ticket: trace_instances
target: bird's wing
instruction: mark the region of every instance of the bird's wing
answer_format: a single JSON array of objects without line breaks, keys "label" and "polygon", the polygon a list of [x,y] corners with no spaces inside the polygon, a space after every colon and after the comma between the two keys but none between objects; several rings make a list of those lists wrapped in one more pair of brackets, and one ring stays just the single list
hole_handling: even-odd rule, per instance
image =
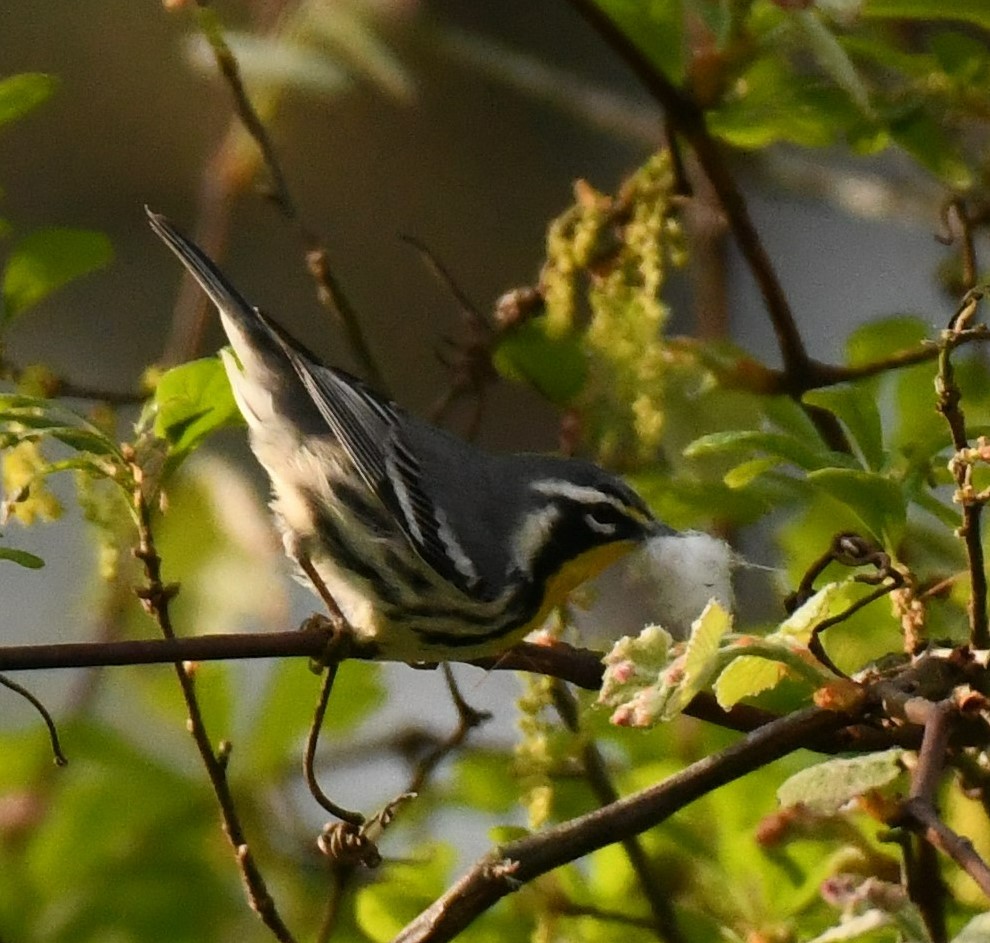
[{"label": "bird's wing", "polygon": [[442,577],[466,592],[476,590],[479,582],[477,572],[450,529],[442,511],[423,487],[420,463],[402,436],[402,418],[396,407],[344,372],[317,363],[303,356],[282,337],[285,353],[321,415],[352,461],[365,483],[391,512],[400,528],[419,556]]}]

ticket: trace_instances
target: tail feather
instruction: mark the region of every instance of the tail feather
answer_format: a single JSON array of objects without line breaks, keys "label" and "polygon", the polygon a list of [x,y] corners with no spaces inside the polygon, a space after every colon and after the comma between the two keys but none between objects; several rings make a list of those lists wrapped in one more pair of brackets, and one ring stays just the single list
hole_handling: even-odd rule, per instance
[{"label": "tail feather", "polygon": [[319,420],[288,359],[277,328],[259,311],[250,305],[199,247],[172,225],[165,217],[146,208],[151,227],[180,260],[218,309],[222,325],[237,359],[227,356],[223,359],[239,408],[250,426],[254,427],[271,420],[277,411],[311,425]]}]

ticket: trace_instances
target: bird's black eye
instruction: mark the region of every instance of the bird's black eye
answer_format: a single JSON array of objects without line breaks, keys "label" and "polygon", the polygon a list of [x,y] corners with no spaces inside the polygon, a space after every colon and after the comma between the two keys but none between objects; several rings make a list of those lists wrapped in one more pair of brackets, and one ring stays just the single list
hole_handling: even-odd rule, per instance
[{"label": "bird's black eye", "polygon": [[607,537],[615,535],[617,531],[617,526],[614,509],[609,506],[600,506],[587,511],[584,515],[585,523],[592,532]]}]

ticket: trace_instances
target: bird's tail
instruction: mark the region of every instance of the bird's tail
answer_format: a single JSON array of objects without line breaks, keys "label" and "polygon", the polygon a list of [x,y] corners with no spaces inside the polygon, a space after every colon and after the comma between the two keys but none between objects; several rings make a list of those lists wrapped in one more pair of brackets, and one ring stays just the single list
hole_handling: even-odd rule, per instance
[{"label": "bird's tail", "polygon": [[223,327],[239,364],[225,353],[224,362],[238,405],[250,425],[265,420],[272,410],[272,397],[278,400],[292,393],[285,384],[296,385],[294,372],[288,361],[277,328],[259,311],[247,302],[203,251],[164,217],[145,207],[152,229],[175,254],[200,285],[218,309]]}]

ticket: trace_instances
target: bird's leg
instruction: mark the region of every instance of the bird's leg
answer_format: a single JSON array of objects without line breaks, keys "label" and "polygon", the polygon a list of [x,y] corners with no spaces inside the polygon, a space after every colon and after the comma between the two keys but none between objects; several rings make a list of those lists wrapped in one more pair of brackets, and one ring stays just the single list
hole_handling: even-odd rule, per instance
[{"label": "bird's leg", "polygon": [[328,614],[326,618],[332,630],[323,653],[314,660],[314,670],[320,671],[328,665],[343,659],[349,650],[349,644],[354,638],[352,628],[308,556],[300,552],[297,556],[297,562],[326,606]]}]

